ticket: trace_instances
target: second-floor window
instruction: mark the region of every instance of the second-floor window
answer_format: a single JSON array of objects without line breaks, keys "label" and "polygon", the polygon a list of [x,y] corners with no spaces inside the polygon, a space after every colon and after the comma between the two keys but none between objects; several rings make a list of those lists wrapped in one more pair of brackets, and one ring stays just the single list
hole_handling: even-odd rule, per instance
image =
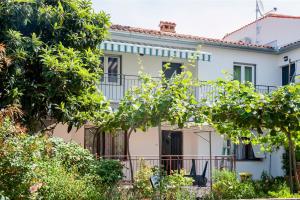
[{"label": "second-floor window", "polygon": [[250,82],[254,83],[254,71],[255,73],[254,66],[252,65],[247,65],[239,64],[235,64],[233,68],[233,76],[234,80],[237,80],[243,83],[246,82]]},{"label": "second-floor window", "polygon": [[103,70],[104,75],[103,76],[101,79],[102,82],[109,83],[117,83],[117,84],[121,82],[120,78],[121,68],[121,57],[119,56],[110,55],[99,58],[101,59],[101,67]]}]

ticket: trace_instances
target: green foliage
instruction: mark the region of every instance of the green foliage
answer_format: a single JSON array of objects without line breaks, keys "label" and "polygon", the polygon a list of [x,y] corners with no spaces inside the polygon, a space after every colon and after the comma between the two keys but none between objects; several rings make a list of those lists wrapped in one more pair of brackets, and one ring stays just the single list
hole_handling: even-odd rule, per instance
[{"label": "green foliage", "polygon": [[211,198],[216,199],[233,199],[252,198],[256,197],[256,194],[255,189],[252,184],[252,183],[248,181],[240,182],[234,172],[232,172],[224,170],[225,171],[216,171],[215,170],[213,179],[214,183],[212,187],[212,191]]},{"label": "green foliage", "polygon": [[177,171],[172,172],[172,174],[163,178],[160,184],[160,193],[162,197],[166,199],[175,200],[179,199],[180,200],[191,199],[195,199],[195,194],[191,189],[185,188],[188,186],[192,186],[193,184],[193,179],[188,177],[185,177],[185,172],[186,171],[182,170],[178,173]]},{"label": "green foliage", "polygon": [[214,126],[221,134],[225,134],[235,142],[239,142],[240,138],[245,137],[249,138],[253,144],[257,143],[266,144],[262,146],[264,150],[270,151],[283,145],[287,145],[287,134],[291,132],[293,139],[297,144],[300,128],[299,117],[300,119],[300,85],[289,85],[281,87],[269,94],[259,94],[251,83],[241,83],[237,81],[225,80],[220,79],[216,81],[211,81],[207,83],[212,85],[214,89],[213,94],[218,97],[211,105],[209,99],[202,101],[206,104],[200,108],[201,112],[208,116],[207,118],[208,122]]},{"label": "green foliage", "polygon": [[6,56],[12,60],[9,64],[1,68],[0,73],[0,109],[8,105],[19,104],[25,115],[20,119],[32,132],[44,124],[39,121],[49,117],[59,122],[66,123],[70,126],[69,131],[72,126],[79,127],[87,121],[101,123],[106,121],[110,110],[104,96],[98,92],[96,85],[100,80],[102,73],[100,62],[101,53],[98,47],[108,33],[109,21],[109,16],[103,12],[95,13],[92,8],[91,0],[34,0],[30,1],[8,0],[2,0],[0,4],[0,27],[0,42],[6,45]]},{"label": "green foliage", "polygon": [[119,181],[123,178],[123,165],[118,160],[104,159],[100,159],[96,164],[96,169],[95,173],[100,177],[100,183],[110,187],[115,186],[116,186]]},{"label": "green foliage", "polygon": [[223,170],[223,171],[214,171],[213,181],[214,181],[211,194],[207,195],[204,199],[239,199],[262,198],[296,198],[300,195],[294,195],[290,193],[290,190],[285,181],[284,177],[278,177],[274,178],[270,176],[265,172],[262,173],[260,180],[253,181],[249,180],[239,181],[235,173]]},{"label": "green foliage", "polygon": [[[160,170],[156,168],[151,168],[142,160],[140,165],[141,167],[137,173],[135,179],[134,185],[134,189],[135,197],[139,199],[148,198],[155,198],[175,200],[180,199],[182,200],[187,199],[195,199],[195,193],[187,188],[187,186],[192,186],[193,180],[192,178],[185,177],[185,173],[183,170],[179,172],[172,172],[170,176]],[[161,176],[158,188],[154,189],[153,188],[150,182],[150,177],[154,175]]]},{"label": "green foliage", "polygon": [[3,191],[3,195],[13,199],[25,199],[39,197],[37,198],[58,199],[70,199],[67,197],[75,197],[71,199],[96,199],[93,197],[99,196],[99,187],[96,187],[96,182],[98,178],[94,171],[96,162],[90,153],[78,145],[73,143],[65,143],[61,140],[38,135],[34,136],[30,136],[26,134],[5,134],[6,131],[13,131],[13,127],[10,121],[6,120],[0,128],[0,191]]},{"label": "green foliage", "polygon": [[179,127],[183,127],[191,118],[198,104],[195,98],[193,87],[197,86],[198,82],[192,79],[192,73],[188,71],[185,71],[180,74],[175,75],[170,79],[166,78],[163,72],[161,72],[161,78],[153,78],[149,75],[144,73],[140,73],[139,77],[141,84],[126,93],[125,97],[121,100],[117,111],[114,117],[106,127],[113,129],[120,128],[125,130],[141,128],[144,132],[148,127],[155,127],[164,122],[170,123],[172,125],[176,125]]},{"label": "green foliage", "polygon": [[41,168],[44,171],[41,171],[42,175],[40,180],[41,184],[40,189],[35,189],[34,187],[40,186],[37,184],[30,188],[33,194],[35,190],[37,190],[35,195],[39,198],[47,199],[51,200],[60,199],[84,199],[88,200],[97,199],[101,199],[101,194],[93,183],[93,178],[91,177],[78,175],[76,172],[68,172],[59,162],[55,162],[45,162]]},{"label": "green foliage", "polygon": [[49,138],[52,148],[51,157],[52,157],[60,161],[67,171],[70,171],[75,170],[80,174],[82,175],[94,173],[95,159],[93,155],[86,149],[82,148],[79,144],[72,142],[65,143],[62,138]]},{"label": "green foliage", "polygon": [[140,163],[140,170],[136,172],[135,180],[133,184],[134,189],[138,195],[142,196],[144,198],[149,198],[153,196],[154,194],[154,192],[152,186],[150,182],[150,177],[154,175],[155,174],[153,170],[150,166],[148,166],[144,160],[141,160]]}]

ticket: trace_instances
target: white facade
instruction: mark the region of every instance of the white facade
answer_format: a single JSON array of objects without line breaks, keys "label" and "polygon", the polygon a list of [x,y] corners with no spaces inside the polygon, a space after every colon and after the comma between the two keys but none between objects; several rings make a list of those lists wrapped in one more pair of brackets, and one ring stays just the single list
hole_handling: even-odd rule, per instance
[{"label": "white facade", "polygon": [[270,14],[238,30],[227,35],[222,39],[232,41],[247,41],[253,44],[256,44],[256,40],[259,44],[265,45],[268,44],[275,47],[280,47],[296,41],[300,41],[300,17],[287,16],[283,15]]},{"label": "white facade", "polygon": [[[150,55],[139,52],[128,52],[126,53],[118,48],[104,51],[105,56],[119,57],[118,74],[133,75],[137,75],[139,71],[143,71],[155,77],[158,76],[164,62],[171,62],[180,63],[188,67],[186,70],[192,71],[194,77],[204,81],[217,79],[224,76],[224,71],[233,74],[234,65],[244,65],[251,66],[253,70],[253,84],[264,86],[264,92],[270,91],[268,86],[281,86],[282,82],[282,67],[290,63],[296,63],[296,73],[300,74],[300,65],[298,61],[300,58],[300,49],[298,44],[285,47],[280,49],[242,44],[228,43],[223,41],[217,40],[212,41],[199,38],[188,37],[181,35],[163,34],[159,35],[154,34],[134,31],[120,31],[113,29],[111,32],[111,41],[124,42],[135,45],[165,48],[176,50],[189,51],[196,51],[200,48],[200,52],[208,52],[207,55],[211,55],[209,60],[200,60],[191,63],[185,58],[171,58],[170,56],[156,55]],[[271,154],[267,153],[256,160],[247,160],[237,161],[236,165],[237,172],[242,172],[246,171],[252,173],[254,178],[258,179],[263,171],[267,171],[274,176],[282,176],[283,172],[281,162],[283,148]],[[130,150],[132,155],[139,156],[159,156],[159,140],[157,127],[148,130],[144,133],[139,130],[130,137]],[[187,129],[181,130],[183,134],[182,145],[182,154],[188,156],[199,155],[204,156],[209,154],[208,134],[201,128]],[[300,30],[290,31],[292,35],[285,35],[285,29],[289,26],[285,19],[270,18],[266,18],[260,22],[265,24],[261,34],[261,41],[267,43],[276,39],[278,43],[286,43],[297,38]],[[67,141],[73,140],[84,145],[84,126],[77,131],[72,130],[70,134],[66,134],[67,127],[60,125],[54,130],[54,135],[62,137]],[[109,99],[116,103],[122,98],[122,94],[128,89],[126,84],[115,84],[99,87]],[[223,154],[223,150],[225,139],[213,130],[212,137],[212,155],[217,156]],[[252,24],[246,28],[227,37],[226,40],[239,40],[241,36],[253,37]],[[268,28],[276,27],[282,31],[272,35]],[[254,154],[258,153],[258,148],[254,147]],[[169,127],[162,127],[162,130],[169,130]],[[300,20],[296,20],[292,23],[299,23],[300,27]],[[288,61],[285,61],[284,57],[288,57]],[[149,51],[147,50],[140,50],[143,52]]]}]

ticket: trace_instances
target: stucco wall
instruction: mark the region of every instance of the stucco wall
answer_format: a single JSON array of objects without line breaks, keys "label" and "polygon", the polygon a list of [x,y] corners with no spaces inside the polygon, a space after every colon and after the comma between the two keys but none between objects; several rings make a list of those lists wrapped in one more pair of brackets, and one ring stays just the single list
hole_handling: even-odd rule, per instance
[{"label": "stucco wall", "polygon": [[270,85],[277,86],[281,84],[281,70],[277,62],[277,55],[270,54],[264,53],[254,52],[243,50],[228,49],[215,47],[202,46],[201,50],[212,53],[212,58],[211,62],[203,62],[199,63],[198,70],[200,80],[213,80],[220,77],[224,77],[223,71],[229,72],[231,75],[233,72],[233,68],[234,62],[244,63],[256,65],[256,84],[263,85]]},{"label": "stucco wall", "polygon": [[[282,159],[283,148],[279,150],[272,153],[271,160],[270,159],[270,155],[271,154],[267,153],[265,158],[260,161],[236,161],[236,167],[237,173],[242,172],[248,172],[252,173],[254,179],[259,179],[263,171],[270,172],[272,176],[282,176],[283,174],[281,158]],[[139,130],[131,135],[130,142],[130,151],[132,156],[153,156],[158,157],[159,153],[159,149],[158,128],[154,127],[155,128],[151,128],[145,132]],[[202,130],[198,128],[192,128],[188,129],[183,129],[183,155],[188,156],[209,156],[209,143],[207,142],[209,139],[209,133]],[[84,146],[84,126],[78,130],[74,129],[69,133],[67,133],[67,126],[65,125],[59,124],[56,128],[54,132],[54,136],[63,138],[66,141],[71,141],[76,142],[83,146]],[[217,156],[222,155],[223,143],[224,140],[222,136],[215,132],[212,132],[211,143],[212,141],[212,155]],[[162,127],[162,130],[169,130],[169,128]],[[204,166],[197,166],[202,168]],[[199,172],[201,171],[199,167]]]},{"label": "stucco wall", "polygon": [[[297,41],[300,39],[300,19],[296,19],[278,18],[268,17],[258,22],[258,26],[261,27],[259,32],[258,37],[259,44],[267,44],[277,40],[277,46],[282,46],[289,43]],[[246,37],[251,38],[253,44],[255,44],[256,38],[256,24],[254,23],[224,38],[226,40],[233,41],[237,41],[242,40]]]}]

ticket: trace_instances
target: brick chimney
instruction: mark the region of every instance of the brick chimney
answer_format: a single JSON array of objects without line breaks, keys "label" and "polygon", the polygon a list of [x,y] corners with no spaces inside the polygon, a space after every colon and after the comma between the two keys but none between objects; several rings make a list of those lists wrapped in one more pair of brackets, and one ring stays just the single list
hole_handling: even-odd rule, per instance
[{"label": "brick chimney", "polygon": [[159,28],[160,26],[160,31],[164,32],[175,33],[176,33],[175,28],[176,27],[176,23],[164,21],[160,21]]}]

